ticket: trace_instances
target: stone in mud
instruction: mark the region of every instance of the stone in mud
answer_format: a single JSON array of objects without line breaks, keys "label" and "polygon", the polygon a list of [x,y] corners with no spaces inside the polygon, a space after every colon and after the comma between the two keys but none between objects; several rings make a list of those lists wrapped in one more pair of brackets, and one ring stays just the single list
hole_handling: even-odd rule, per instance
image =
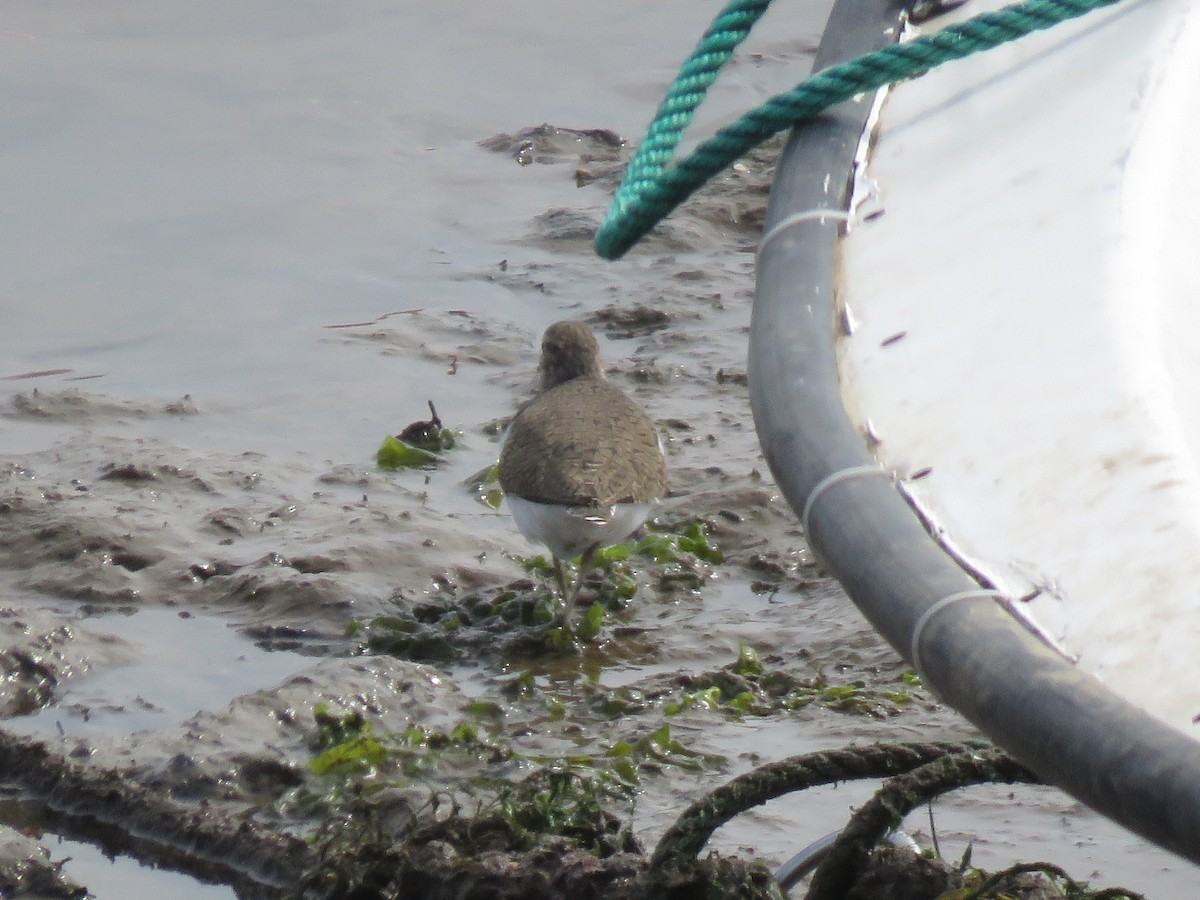
[{"label": "stone in mud", "polygon": [[647,335],[667,328],[671,322],[671,316],[663,310],[640,304],[629,306],[608,305],[588,317],[588,321],[602,329],[609,339],[629,338]]},{"label": "stone in mud", "polygon": [[29,651],[21,648],[10,648],[0,652],[0,717],[7,718],[28,714],[49,704],[53,698],[59,682],[55,667]]},{"label": "stone in mud", "polygon": [[600,226],[599,219],[591,214],[577,210],[565,208],[553,208],[535,217],[533,238],[553,242],[591,242]]},{"label": "stone in mud", "polygon": [[168,464],[132,462],[120,463],[111,462],[103,465],[99,480],[119,482],[134,485],[145,483],[154,483],[169,482],[186,486],[205,493],[213,493],[213,488],[202,479],[193,473],[181,469],[177,466]]},{"label": "stone in mud", "polygon": [[626,168],[627,163],[623,160],[616,162],[597,162],[578,167],[575,171],[574,178],[577,187],[583,187],[594,184],[613,193],[619,185]]},{"label": "stone in mud", "polygon": [[614,132],[606,129],[573,129],[544,124],[537,126],[523,128],[514,134],[500,133],[479,142],[480,146],[493,152],[506,153],[522,166],[537,163],[548,164],[568,162],[588,162],[596,160],[613,160],[619,158],[625,145],[624,139]]},{"label": "stone in mud", "polygon": [[54,900],[61,898],[80,900],[88,895],[87,889],[75,883],[61,872],[61,863],[52,863],[47,847],[5,825],[0,825],[0,897],[34,896]]}]

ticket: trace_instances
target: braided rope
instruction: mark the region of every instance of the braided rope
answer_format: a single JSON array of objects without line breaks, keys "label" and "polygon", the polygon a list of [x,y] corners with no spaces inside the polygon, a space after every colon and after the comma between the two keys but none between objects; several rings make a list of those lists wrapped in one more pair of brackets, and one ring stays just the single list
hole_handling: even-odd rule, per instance
[{"label": "braided rope", "polygon": [[943,793],[970,785],[984,783],[1043,783],[1039,777],[999,750],[961,749],[965,752],[950,753],[901,775],[889,779],[873,798],[857,810],[814,873],[806,900],[841,900],[851,888],[856,877],[865,867],[870,852],[887,833],[897,828],[908,813]]},{"label": "braided rope", "polygon": [[718,172],[775,133],[857,95],[930,70],[946,62],[959,59],[1114,4],[1121,0],[1027,0],[902,44],[887,47],[817,72],[793,89],[771,98],[699,145],[692,153],[669,170],[665,168],[694,112],[721,68],[771,0],[732,0],[720,14],[682,68],[630,164],[593,244],[601,258],[618,259],[660,220]]},{"label": "braided rope", "polygon": [[901,742],[806,754],[765,765],[736,778],[693,803],[662,836],[651,858],[651,868],[694,858],[719,827],[742,812],[782,795],[818,785],[863,778],[881,778],[907,772],[948,755],[979,752],[987,745],[977,742]]}]

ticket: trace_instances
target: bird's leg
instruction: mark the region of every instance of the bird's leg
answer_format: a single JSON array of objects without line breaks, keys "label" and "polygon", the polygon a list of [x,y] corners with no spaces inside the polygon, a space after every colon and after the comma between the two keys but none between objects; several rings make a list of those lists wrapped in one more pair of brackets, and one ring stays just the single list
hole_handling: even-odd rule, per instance
[{"label": "bird's leg", "polygon": [[555,555],[553,557],[553,565],[559,592],[560,599],[569,607],[567,584],[567,580],[562,561]]},{"label": "bird's leg", "polygon": [[592,562],[596,553],[599,548],[600,544],[593,544],[587,548],[581,556],[577,577],[567,602],[568,618],[577,601],[578,594],[591,567]]}]

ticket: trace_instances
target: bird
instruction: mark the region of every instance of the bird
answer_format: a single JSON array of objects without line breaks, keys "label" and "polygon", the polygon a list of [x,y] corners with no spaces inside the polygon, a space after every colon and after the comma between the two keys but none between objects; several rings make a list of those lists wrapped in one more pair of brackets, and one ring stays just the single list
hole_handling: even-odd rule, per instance
[{"label": "bird", "polygon": [[[644,522],[667,488],[666,462],[657,430],[649,416],[603,374],[597,339],[587,323],[561,320],[546,328],[541,345],[540,393],[518,410],[506,431],[499,462],[499,480],[516,526],[529,541],[549,548],[568,626],[571,610],[598,549],[623,541]],[[569,590],[563,563],[579,556],[579,571],[573,587]]]}]

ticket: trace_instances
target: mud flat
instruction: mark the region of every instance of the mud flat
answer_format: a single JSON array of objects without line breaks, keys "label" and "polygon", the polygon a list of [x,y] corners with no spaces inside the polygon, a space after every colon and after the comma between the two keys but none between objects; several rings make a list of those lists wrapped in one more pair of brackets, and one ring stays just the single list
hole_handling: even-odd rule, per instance
[{"label": "mud flat", "polygon": [[[592,886],[645,869],[643,855],[692,800],[741,772],[797,753],[884,740],[959,740],[975,735],[927,694],[818,568],[762,463],[750,418],[744,361],[757,236],[770,180],[770,150],[735,168],[618,266],[596,261],[589,244],[627,150],[610,131],[538,126],[551,97],[590,97],[589,55],[561,35],[579,31],[532,4],[506,46],[520,75],[509,94],[538,103],[535,119],[515,99],[489,106],[488,125],[446,117],[501,92],[502,80],[431,19],[420,34],[329,10],[276,23],[218,5],[194,20],[147,3],[140,17],[61,22],[23,16],[3,35],[10,82],[44,72],[46,46],[62,66],[54,116],[23,107],[27,142],[4,153],[36,178],[6,187],[32,224],[3,248],[4,304],[20,302],[0,362],[0,705],[15,771],[0,820],[35,838],[2,838],[0,876],[65,897],[87,878],[58,862],[57,834],[235,886],[243,896],[287,892],[310,870],[314,889],[345,888],[417,834],[425,872],[449,872],[467,856],[483,875],[513,857]],[[553,642],[545,621],[548,582],[505,513],[480,503],[466,482],[496,459],[499,427],[533,388],[539,334],[549,322],[574,315],[601,333],[610,375],[651,413],[667,446],[671,489],[643,543],[584,592],[605,611],[597,637],[576,649]],[[1045,789],[984,787],[938,803],[934,813],[943,855],[993,868],[1044,855],[1091,880],[1180,895],[1194,874]],[[726,875],[763,890],[766,868],[840,825],[875,785],[847,783],[761,806],[716,833]],[[611,20],[602,43],[654,44],[659,56],[620,67],[594,120],[641,125],[681,51]],[[426,414],[429,400],[462,440],[435,469],[388,472],[373,461],[380,440]],[[397,78],[378,72],[402,38],[427,69],[448,58],[480,77],[449,85],[438,108],[395,99]],[[803,34],[735,59],[732,94],[756,97],[787,63],[803,62],[821,23],[816,15]],[[683,46],[704,26],[707,9],[630,6]],[[122,131],[139,134],[139,167],[70,148],[123,147]],[[472,20],[472,47],[499,46],[485,17]],[[130,843],[127,818],[137,804],[153,813]],[[66,180],[72,203],[35,188]],[[918,815],[908,828],[925,845],[930,827]],[[109,101],[136,88],[137,108]],[[189,110],[184,122],[145,110]],[[288,78],[261,68],[270,55]]]}]

